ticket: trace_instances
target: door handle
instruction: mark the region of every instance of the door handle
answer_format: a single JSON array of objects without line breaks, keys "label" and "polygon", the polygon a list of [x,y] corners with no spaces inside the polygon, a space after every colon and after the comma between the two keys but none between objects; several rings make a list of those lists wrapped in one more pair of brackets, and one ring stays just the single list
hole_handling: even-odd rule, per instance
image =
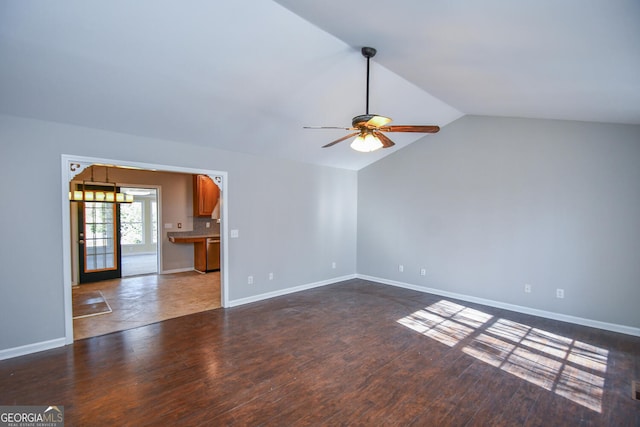
[{"label": "door handle", "polygon": [[79,244],[83,244],[86,242],[83,240],[79,240],[78,242]]}]

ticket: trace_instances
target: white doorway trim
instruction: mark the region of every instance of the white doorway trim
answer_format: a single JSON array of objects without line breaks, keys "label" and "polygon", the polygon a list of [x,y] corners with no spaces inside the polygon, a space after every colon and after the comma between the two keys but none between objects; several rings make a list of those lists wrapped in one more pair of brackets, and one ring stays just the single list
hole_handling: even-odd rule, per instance
[{"label": "white doorway trim", "polygon": [[172,165],[162,165],[131,161],[61,154],[61,183],[62,237],[63,287],[65,326],[65,344],[73,343],[72,294],[71,227],[70,206],[68,193],[70,181],[87,165],[96,163],[106,165],[114,165],[139,169],[158,171],[175,172],[191,174],[203,174],[221,177],[221,226],[220,230],[221,246],[221,304],[223,308],[229,306],[228,278],[229,274],[228,263],[228,213],[228,175],[226,171],[218,171],[207,169],[189,168]]}]

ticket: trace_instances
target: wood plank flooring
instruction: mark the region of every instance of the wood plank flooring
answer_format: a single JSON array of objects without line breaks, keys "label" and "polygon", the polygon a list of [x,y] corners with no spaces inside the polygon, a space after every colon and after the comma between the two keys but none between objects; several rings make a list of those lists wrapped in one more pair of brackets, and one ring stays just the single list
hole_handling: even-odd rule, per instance
[{"label": "wood plank flooring", "polygon": [[0,405],[64,405],[66,425],[179,425],[188,426],[236,425],[293,426],[302,425],[521,426],[640,426],[640,402],[631,398],[631,381],[640,379],[640,338],[534,317],[356,279],[234,308],[207,311],[125,331],[78,341],[73,345],[0,362]]}]

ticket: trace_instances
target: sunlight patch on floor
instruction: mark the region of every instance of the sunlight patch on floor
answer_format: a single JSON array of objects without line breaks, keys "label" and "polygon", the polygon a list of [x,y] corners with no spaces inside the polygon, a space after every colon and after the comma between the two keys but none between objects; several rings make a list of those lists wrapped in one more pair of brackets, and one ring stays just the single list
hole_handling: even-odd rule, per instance
[{"label": "sunlight patch on floor", "polygon": [[492,318],[491,315],[447,301],[443,300],[422,310],[417,311],[397,321],[405,326],[451,347],[474,332],[473,328],[477,328]]},{"label": "sunlight patch on floor", "polygon": [[[603,375],[606,371],[608,359],[608,350],[523,324],[500,318],[488,323],[494,316],[444,299],[425,308],[399,319],[398,323],[448,346],[453,347],[468,337],[471,341],[460,349],[465,353],[486,363],[597,412],[601,412],[604,383]],[[478,329],[487,323],[484,329]]]}]

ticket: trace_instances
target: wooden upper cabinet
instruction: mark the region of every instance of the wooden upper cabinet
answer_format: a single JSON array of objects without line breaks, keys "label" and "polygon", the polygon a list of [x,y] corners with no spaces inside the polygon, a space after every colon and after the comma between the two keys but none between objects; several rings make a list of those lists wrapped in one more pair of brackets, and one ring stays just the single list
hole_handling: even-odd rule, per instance
[{"label": "wooden upper cabinet", "polygon": [[196,217],[207,217],[211,218],[213,212],[218,202],[219,196],[219,188],[209,176],[203,175],[193,175],[193,189],[194,193],[193,198],[193,215]]}]

